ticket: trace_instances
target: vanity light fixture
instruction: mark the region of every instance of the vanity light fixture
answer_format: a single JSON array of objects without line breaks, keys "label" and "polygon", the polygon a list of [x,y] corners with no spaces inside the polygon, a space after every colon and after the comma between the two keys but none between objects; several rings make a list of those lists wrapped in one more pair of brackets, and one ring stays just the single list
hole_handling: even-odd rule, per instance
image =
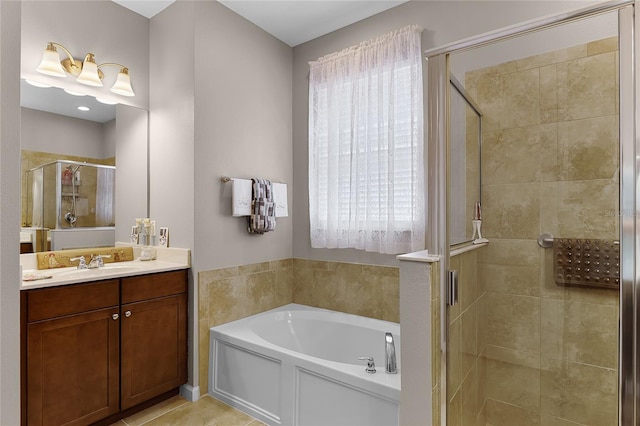
[{"label": "vanity light fixture", "polygon": [[[47,75],[59,77],[65,77],[69,74],[76,76],[76,81],[83,84],[98,87],[103,87],[102,79],[104,75],[100,68],[107,66],[115,66],[120,68],[116,81],[110,90],[117,94],[125,96],[135,96],[131,84],[128,68],[120,64],[114,63],[110,63],[96,64],[95,57],[92,53],[88,53],[82,61],[73,58],[72,54],[63,46],[58,43],[53,42],[49,42],[43,54],[42,60],[36,71]],[[58,47],[64,51],[68,57],[61,61],[57,49]]]}]

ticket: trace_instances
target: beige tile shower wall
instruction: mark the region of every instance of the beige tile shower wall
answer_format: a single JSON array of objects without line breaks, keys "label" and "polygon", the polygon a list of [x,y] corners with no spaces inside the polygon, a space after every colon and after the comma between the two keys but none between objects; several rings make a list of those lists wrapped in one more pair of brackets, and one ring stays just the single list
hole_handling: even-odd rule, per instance
[{"label": "beige tile shower wall", "polygon": [[[482,167],[483,173],[483,234],[492,241],[479,256],[479,285],[486,290],[478,307],[479,345],[483,349],[486,401],[486,423],[494,426],[554,424],[608,425],[617,424],[617,393],[618,303],[616,290],[558,287],[553,278],[553,250],[539,248],[536,239],[541,232],[551,232],[555,237],[607,239],[618,239],[618,58],[616,37],[467,73],[466,88],[484,110]],[[451,329],[458,335],[463,336],[465,321]]]},{"label": "beige tile shower wall", "polygon": [[199,381],[202,391],[206,392],[208,388],[209,344],[209,329],[214,326],[222,324],[291,303],[293,299],[292,271],[293,259],[284,259],[273,261],[232,267],[200,272],[198,277],[199,293],[198,307],[199,311]]},{"label": "beige tile shower wall", "polygon": [[399,268],[393,267],[299,259],[293,259],[293,302],[328,309],[395,322],[399,322]]},{"label": "beige tile shower wall", "polygon": [[449,332],[448,341],[447,380],[447,405],[448,413],[447,422],[448,426],[485,424],[486,406],[486,363],[482,356],[485,349],[486,341],[483,336],[479,319],[482,315],[483,303],[485,292],[478,279],[478,257],[487,248],[480,248],[451,257],[449,269],[458,271],[458,303],[448,307]]}]

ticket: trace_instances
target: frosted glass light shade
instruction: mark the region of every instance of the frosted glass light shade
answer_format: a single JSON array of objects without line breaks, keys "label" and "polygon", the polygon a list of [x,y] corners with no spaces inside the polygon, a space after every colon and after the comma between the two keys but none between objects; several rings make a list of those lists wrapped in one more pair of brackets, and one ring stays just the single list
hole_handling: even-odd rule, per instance
[{"label": "frosted glass light shade", "polygon": [[61,64],[59,54],[56,48],[51,44],[49,44],[43,54],[42,60],[40,64],[35,70],[43,74],[59,77],[66,77],[67,75],[64,69]]},{"label": "frosted glass light shade", "polygon": [[111,91],[117,94],[125,96],[136,96],[132,89],[130,79],[127,68],[122,68],[118,75],[115,83],[111,89]]},{"label": "frosted glass light shade", "polygon": [[85,56],[83,63],[82,71],[76,80],[80,83],[91,86],[102,87],[103,85],[98,73],[98,69],[93,55],[90,53]]}]

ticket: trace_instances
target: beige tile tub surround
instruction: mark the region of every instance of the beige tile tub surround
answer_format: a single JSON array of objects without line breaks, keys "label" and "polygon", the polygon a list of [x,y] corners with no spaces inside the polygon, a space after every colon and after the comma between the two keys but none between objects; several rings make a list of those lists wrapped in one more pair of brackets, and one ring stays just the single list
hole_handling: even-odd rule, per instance
[{"label": "beige tile tub surround", "polygon": [[293,259],[293,302],[328,309],[395,322],[399,322],[399,268],[395,267],[319,261],[302,259]]},{"label": "beige tile tub surround", "polygon": [[198,277],[199,295],[199,384],[205,393],[208,388],[209,331],[211,327],[239,319],[291,303],[297,303],[390,321],[399,322],[399,268],[393,267],[298,259],[278,260],[200,272]]},{"label": "beige tile tub surround", "polygon": [[[618,239],[618,180],[617,39],[611,38],[471,72],[466,77],[467,89],[484,111],[483,136],[483,233],[491,242],[478,256],[478,287],[485,290],[477,309],[479,364],[483,364],[486,421],[476,424],[505,425],[612,425],[617,423],[617,389],[618,307],[616,290],[562,287],[556,285],[553,276],[553,253],[538,246],[535,238],[542,232],[549,232],[558,237]],[[465,317],[460,314],[461,324],[452,324],[452,334],[464,339]],[[451,410],[462,410],[465,404],[463,392],[461,400],[450,399]],[[459,381],[462,392],[462,371],[451,379]],[[461,345],[458,364],[464,359]]]}]

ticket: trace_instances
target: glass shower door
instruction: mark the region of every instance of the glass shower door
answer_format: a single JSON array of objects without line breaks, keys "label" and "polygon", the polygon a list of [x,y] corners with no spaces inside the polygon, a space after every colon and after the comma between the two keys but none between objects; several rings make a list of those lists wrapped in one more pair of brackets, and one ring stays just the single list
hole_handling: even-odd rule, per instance
[{"label": "glass shower door", "polygon": [[[450,55],[448,68],[482,112],[480,164],[464,168],[469,174],[481,169],[481,230],[489,244],[468,242],[451,246],[447,269],[458,271],[457,303],[446,308],[447,339],[446,400],[448,425],[618,425],[619,383],[620,259],[621,221],[620,132],[620,60],[617,10]],[[452,238],[470,227],[475,213],[467,211],[464,223],[454,219],[459,209],[454,203],[460,196],[454,183],[459,161],[451,139],[460,128],[469,128],[468,115],[455,115],[455,92],[449,91],[449,243],[460,243]]]}]

